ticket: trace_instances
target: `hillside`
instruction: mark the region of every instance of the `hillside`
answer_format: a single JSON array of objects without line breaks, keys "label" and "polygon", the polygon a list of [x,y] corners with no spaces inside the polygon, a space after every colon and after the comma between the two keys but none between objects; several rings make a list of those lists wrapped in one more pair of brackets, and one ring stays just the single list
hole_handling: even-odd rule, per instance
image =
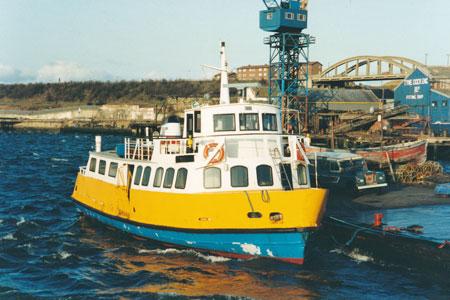
[{"label": "hillside", "polygon": [[108,82],[74,82],[52,83],[14,84],[0,84],[0,109],[34,109],[55,108],[76,105],[128,104],[139,104],[152,106],[169,98],[173,99],[184,98],[204,98],[206,93],[213,97],[217,97],[219,93],[219,82],[213,81],[173,80],[162,80],[158,81],[150,80],[140,82],[134,81]]}]

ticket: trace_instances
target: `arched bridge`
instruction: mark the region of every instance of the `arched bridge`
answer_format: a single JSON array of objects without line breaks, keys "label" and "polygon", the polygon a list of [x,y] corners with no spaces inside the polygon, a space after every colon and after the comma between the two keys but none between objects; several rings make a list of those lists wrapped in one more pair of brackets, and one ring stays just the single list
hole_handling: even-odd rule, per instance
[{"label": "arched bridge", "polygon": [[341,61],[329,67],[319,74],[312,77],[313,83],[317,85],[324,84],[329,84],[342,82],[359,81],[388,80],[399,79],[403,79],[411,73],[417,66],[424,66],[423,64],[414,60],[406,58],[393,56],[356,56]]}]

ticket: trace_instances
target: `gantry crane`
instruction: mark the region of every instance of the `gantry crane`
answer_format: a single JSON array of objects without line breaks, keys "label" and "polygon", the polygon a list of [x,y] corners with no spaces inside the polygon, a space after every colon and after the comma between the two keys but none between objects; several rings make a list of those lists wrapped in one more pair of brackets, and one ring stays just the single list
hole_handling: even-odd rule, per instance
[{"label": "gantry crane", "polygon": [[260,12],[260,28],[266,31],[275,33],[269,37],[265,38],[264,43],[270,46],[269,73],[269,103],[279,105],[283,112],[282,120],[283,128],[286,132],[297,132],[307,130],[308,118],[308,92],[309,70],[309,45],[315,42],[315,38],[307,34],[301,32],[307,28],[307,20],[308,16],[307,9],[308,0],[262,0],[267,9]]}]

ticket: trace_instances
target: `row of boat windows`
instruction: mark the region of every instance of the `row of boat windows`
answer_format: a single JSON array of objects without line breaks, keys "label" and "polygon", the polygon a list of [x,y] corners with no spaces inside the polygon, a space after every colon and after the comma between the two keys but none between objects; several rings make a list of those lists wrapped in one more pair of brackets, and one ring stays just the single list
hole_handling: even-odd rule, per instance
[{"label": "row of boat windows", "polygon": [[[211,167],[203,170],[203,185],[205,189],[221,188],[222,184],[221,168]],[[170,188],[172,187],[175,174],[175,168],[169,168],[164,172],[164,168],[160,167],[156,169],[153,181],[153,187],[159,187]],[[232,187],[246,187],[249,185],[248,174],[248,168],[244,166],[235,166],[230,168],[231,184]],[[259,165],[256,169],[257,180],[258,186],[273,186],[273,176],[272,167],[268,165]],[[146,167],[138,166],[134,179],[134,185],[148,186],[150,181],[151,167]],[[185,189],[186,185],[188,170],[184,167],[177,170],[175,185],[175,189]],[[307,178],[306,167],[302,164],[298,164],[297,171],[298,185],[307,185]],[[115,178],[117,175],[118,163],[111,161],[108,172],[108,176]],[[106,175],[106,161],[100,159],[98,173],[102,175]],[[92,158],[90,162],[89,170],[95,173],[97,162],[96,158]]]},{"label": "row of boat windows", "polygon": [[[213,115],[214,125],[214,132],[227,131],[236,131],[236,127],[235,114],[217,114]],[[239,131],[260,131],[259,113],[239,113]],[[277,121],[276,114],[264,113],[260,116],[262,116],[262,125],[263,131],[277,131]]]}]

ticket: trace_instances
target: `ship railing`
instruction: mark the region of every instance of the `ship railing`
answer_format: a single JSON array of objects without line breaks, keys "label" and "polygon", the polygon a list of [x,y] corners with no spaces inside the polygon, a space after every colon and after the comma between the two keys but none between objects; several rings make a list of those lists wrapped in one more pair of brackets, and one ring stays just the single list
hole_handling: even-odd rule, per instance
[{"label": "ship railing", "polygon": [[125,138],[125,158],[127,159],[140,160],[151,160],[152,155],[153,151],[153,142],[148,139],[138,139],[134,140],[134,141],[129,138]]},{"label": "ship railing", "polygon": [[171,154],[182,155],[186,154],[197,153],[198,151],[198,144],[194,144],[192,140],[188,139],[178,138],[173,139],[167,138],[163,139],[160,139],[156,141],[159,142],[160,154]]},{"label": "ship railing", "polygon": [[86,173],[86,167],[84,166],[80,166],[79,168],[79,172],[81,175],[85,175]]}]

